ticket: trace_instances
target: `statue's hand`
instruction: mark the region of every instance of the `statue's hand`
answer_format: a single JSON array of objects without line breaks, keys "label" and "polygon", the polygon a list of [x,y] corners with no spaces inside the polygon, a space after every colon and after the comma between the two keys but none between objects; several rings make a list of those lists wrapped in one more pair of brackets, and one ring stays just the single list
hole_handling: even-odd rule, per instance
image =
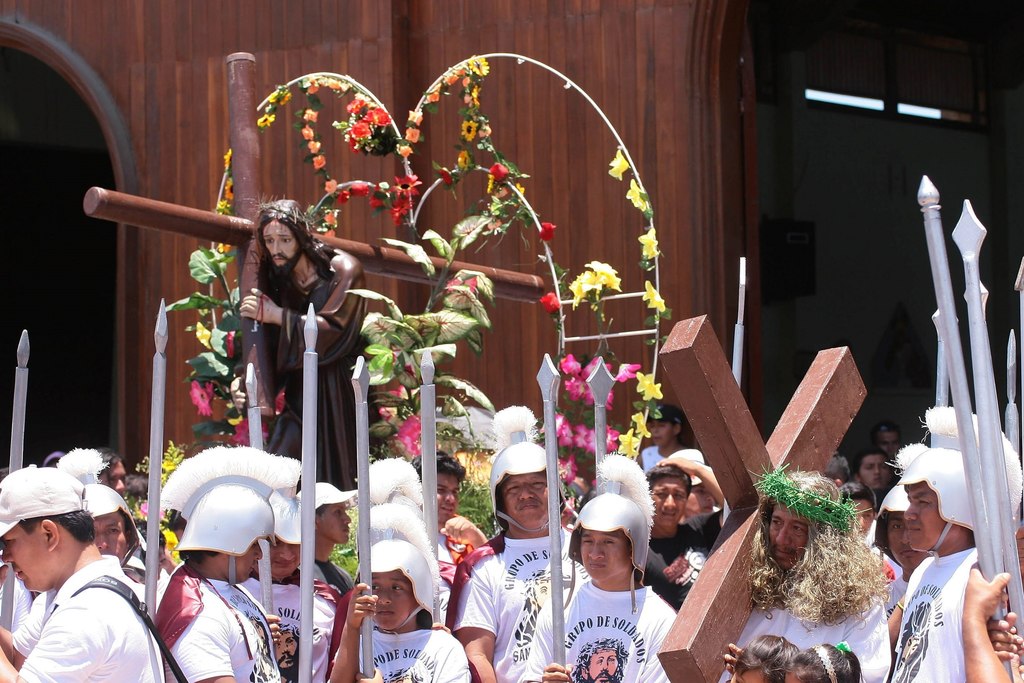
[{"label": "statue's hand", "polygon": [[283,319],[283,309],[270,298],[259,290],[254,288],[251,293],[243,298],[240,304],[240,313],[243,317],[281,326]]}]

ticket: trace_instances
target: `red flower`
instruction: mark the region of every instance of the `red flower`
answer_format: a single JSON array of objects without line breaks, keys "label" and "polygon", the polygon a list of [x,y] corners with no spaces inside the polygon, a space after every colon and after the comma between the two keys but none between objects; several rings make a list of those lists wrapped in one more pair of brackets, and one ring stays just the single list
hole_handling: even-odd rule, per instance
[{"label": "red flower", "polygon": [[370,191],[370,188],[368,184],[364,182],[357,182],[352,184],[349,188],[349,190],[352,196],[357,196],[362,197],[368,195]]},{"label": "red flower", "polygon": [[374,209],[378,209],[383,208],[385,204],[384,199],[379,197],[375,195],[370,197],[369,202],[370,207]]},{"label": "red flower", "polygon": [[451,186],[454,181],[451,172],[445,168],[441,168],[438,172],[441,178],[446,186]]},{"label": "red flower", "polygon": [[500,163],[495,163],[489,170],[489,172],[496,182],[502,182],[508,177],[509,171],[507,167]]},{"label": "red flower", "polygon": [[551,241],[553,238],[556,227],[555,224],[548,222],[542,222],[540,228],[539,235],[540,239],[546,242]]},{"label": "red flower", "polygon": [[348,202],[350,198],[351,194],[349,190],[343,190],[337,194],[337,200],[340,204],[344,204]]},{"label": "red flower", "polygon": [[395,225],[400,225],[404,216],[410,211],[412,205],[411,198],[407,195],[401,194],[395,197],[392,207],[390,211]]},{"label": "red flower", "polygon": [[419,194],[418,190],[414,189],[418,186],[422,184],[416,175],[411,174],[403,178],[395,177],[395,188],[398,194],[410,197]]},{"label": "red flower", "polygon": [[350,137],[359,140],[367,139],[371,136],[372,132],[369,124],[365,120],[355,123],[349,130]]},{"label": "red flower", "polygon": [[380,108],[374,108],[369,111],[363,121],[368,121],[375,125],[381,126],[388,125],[391,121],[391,119],[387,112]]},{"label": "red flower", "polygon": [[542,297],[539,301],[541,304],[549,314],[555,314],[559,312],[560,308],[560,304],[558,296],[553,292],[549,292]]}]

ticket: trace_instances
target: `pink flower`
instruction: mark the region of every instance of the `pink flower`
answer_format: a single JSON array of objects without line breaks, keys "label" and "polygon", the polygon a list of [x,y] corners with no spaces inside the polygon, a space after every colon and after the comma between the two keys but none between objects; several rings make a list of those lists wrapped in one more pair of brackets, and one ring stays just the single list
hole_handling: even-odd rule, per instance
[{"label": "pink flower", "polygon": [[572,446],[573,440],[573,434],[572,427],[563,415],[557,413],[556,418],[556,433],[558,440],[559,447],[565,448]]},{"label": "pink flower", "polygon": [[396,438],[409,455],[420,455],[420,443],[421,425],[419,415],[412,415],[405,420],[399,429]]},{"label": "pink flower", "polygon": [[574,355],[570,353],[565,356],[560,362],[560,370],[567,375],[573,376],[574,375],[578,375],[581,369],[580,363],[575,359]]},{"label": "pink flower", "polygon": [[614,388],[609,393],[605,404],[606,410],[612,410],[614,393]]},{"label": "pink flower", "polygon": [[200,416],[208,417],[212,416],[212,410],[211,401],[213,397],[213,384],[208,382],[202,385],[194,379],[191,383],[190,394],[190,398],[197,411]]},{"label": "pink flower", "polygon": [[583,449],[591,453],[595,452],[593,442],[594,431],[585,425],[575,425],[574,432],[573,445],[577,448]]},{"label": "pink flower", "polygon": [[583,369],[581,374],[585,378],[589,377],[595,368],[598,363],[600,357],[596,357],[591,359],[588,363]]},{"label": "pink flower", "polygon": [[618,372],[615,377],[615,382],[624,382],[630,380],[635,379],[637,371],[641,368],[641,364],[621,364]]},{"label": "pink flower", "polygon": [[607,438],[606,451],[608,453],[613,453],[617,451],[619,446],[618,439],[620,435],[619,431],[609,426],[607,429],[608,434]]},{"label": "pink flower", "polygon": [[585,382],[578,377],[572,377],[565,382],[565,389],[570,398],[575,401],[578,401],[582,399],[589,393],[589,389]]},{"label": "pink flower", "polygon": [[563,474],[563,479],[566,484],[572,484],[575,480],[577,476],[578,470],[575,459],[571,457],[559,461],[559,469]]}]

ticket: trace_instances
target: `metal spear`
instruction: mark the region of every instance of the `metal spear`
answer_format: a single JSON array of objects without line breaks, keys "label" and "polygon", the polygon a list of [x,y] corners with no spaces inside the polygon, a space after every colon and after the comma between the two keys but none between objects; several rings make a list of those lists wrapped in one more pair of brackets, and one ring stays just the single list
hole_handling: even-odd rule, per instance
[{"label": "metal spear", "polygon": [[[249,441],[251,447],[262,450],[263,442],[262,419],[258,404],[258,382],[253,363],[247,363],[245,379],[246,397],[246,405]],[[266,614],[275,614],[274,606],[270,550],[270,545],[268,539],[259,539],[258,543],[261,551],[261,556],[258,562],[258,574],[261,596],[261,603]]]},{"label": "metal spear", "polygon": [[935,407],[947,407],[949,404],[949,379],[942,333],[941,313],[937,310],[931,317],[937,333],[936,383],[935,396]]},{"label": "metal spear", "polygon": [[[421,425],[421,480],[422,484],[424,520],[429,539],[437,539],[439,531],[437,500],[437,459],[436,436],[436,388],[434,384],[435,369],[431,352],[427,351],[422,354],[420,366],[422,384],[419,392]],[[432,617],[435,623],[440,621],[440,605],[438,592],[433,590]],[[435,540],[434,547],[436,553],[438,545]]]},{"label": "metal spear", "polygon": [[1005,433],[1015,452],[1020,453],[1020,424],[1016,406],[1017,358],[1016,338],[1015,331],[1011,329],[1009,335],[1007,346],[1007,373],[1006,382],[1007,403],[1004,414]]},{"label": "metal spear", "polygon": [[[28,363],[30,352],[29,338],[27,330],[23,330],[19,340],[16,357],[17,361],[13,402],[9,467],[11,474],[23,466],[23,458],[28,372]],[[3,595],[0,604],[0,624],[7,630],[12,629],[15,583],[15,572],[9,567],[3,587]]]},{"label": "metal spear", "polygon": [[552,637],[555,644],[554,655],[556,664],[565,665],[564,635],[564,586],[562,566],[561,502],[557,436],[556,432],[556,411],[557,393],[560,381],[559,374],[549,355],[545,354],[544,359],[537,375],[537,379],[543,399],[546,461],[546,471],[548,494],[548,525],[550,581],[551,594],[549,599],[552,607]]},{"label": "metal spear", "polygon": [[[607,452],[607,401],[615,382],[614,378],[608,370],[602,357],[598,357],[596,364],[586,381],[589,386],[594,402],[594,434],[595,466],[599,468]],[[604,492],[600,489],[598,493]]]},{"label": "metal spear", "polygon": [[1017,501],[1010,501],[998,399],[990,343],[985,316],[985,302],[987,298],[980,281],[979,253],[987,232],[976,216],[970,202],[965,200],[962,214],[952,235],[963,257],[966,286],[972,364],[979,434],[979,447],[984,490],[989,507],[989,523],[1002,556],[1001,570],[1011,573],[1008,591],[1011,610],[1019,612],[1024,608],[1024,585],[1021,580],[1019,559],[1011,520],[1016,519]]},{"label": "metal spear", "polygon": [[990,517],[982,491],[983,480],[971,409],[970,393],[957,319],[947,255],[942,228],[938,190],[925,175],[918,190],[918,201],[924,217],[924,226],[934,287],[939,311],[947,367],[949,375],[961,449],[967,478],[967,492],[975,522],[975,536],[981,570],[986,577],[993,577],[1001,571],[1001,552],[998,546],[998,538],[989,532],[988,522]]},{"label": "metal spear", "polygon": [[[357,500],[359,508],[357,528],[357,545],[359,580],[368,585],[372,584],[370,545],[370,510],[368,477],[369,473],[369,437],[368,404],[369,374],[364,360],[361,356],[356,359],[352,380],[352,384],[356,401]],[[372,678],[374,668],[373,659],[372,622],[371,618],[365,618],[360,629],[361,671],[364,678]]]},{"label": "metal spear", "polygon": [[[1020,337],[1023,345],[1024,343],[1024,258],[1022,258],[1015,283],[1015,289],[1019,294],[1019,318],[1022,328]],[[1020,370],[1021,390],[1024,394],[1024,363],[1020,363]],[[1022,396],[1022,402],[1021,409],[1024,413],[1024,396]],[[1018,450],[1018,455],[1023,455],[1020,450]],[[1024,448],[1024,442],[1020,445]]]},{"label": "metal spear", "polygon": [[746,269],[746,258],[741,256],[739,270],[739,284],[737,321],[734,327],[734,334],[732,358],[732,369],[737,385],[742,386],[743,353],[744,343],[744,329],[746,282],[747,278]]},{"label": "metal spear", "polygon": [[317,419],[318,357],[316,346],[318,333],[316,312],[310,303],[304,322],[305,351],[303,355],[301,474],[302,487],[310,494],[300,508],[301,542],[300,555],[300,611],[300,633],[309,634],[299,640],[299,683],[311,683],[313,664],[313,624],[314,594],[313,587],[315,559],[315,487],[317,479]]},{"label": "metal spear", "polygon": [[165,301],[161,299],[154,333],[155,349],[152,365],[152,384],[147,507],[148,505],[146,536],[147,542],[145,588],[145,602],[150,615],[155,615],[157,606],[157,587],[160,574],[160,537],[162,470],[166,392],[166,348],[168,337]]}]

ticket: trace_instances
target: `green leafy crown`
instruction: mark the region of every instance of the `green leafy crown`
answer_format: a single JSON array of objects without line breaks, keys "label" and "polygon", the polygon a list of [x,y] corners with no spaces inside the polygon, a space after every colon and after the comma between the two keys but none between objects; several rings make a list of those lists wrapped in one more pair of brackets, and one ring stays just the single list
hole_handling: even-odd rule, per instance
[{"label": "green leafy crown", "polygon": [[800,488],[785,472],[787,467],[783,466],[773,471],[765,472],[756,484],[756,488],[760,494],[775,501],[803,517],[818,522],[826,524],[842,532],[848,532],[857,513],[856,507],[849,498],[844,497],[837,501]]}]

